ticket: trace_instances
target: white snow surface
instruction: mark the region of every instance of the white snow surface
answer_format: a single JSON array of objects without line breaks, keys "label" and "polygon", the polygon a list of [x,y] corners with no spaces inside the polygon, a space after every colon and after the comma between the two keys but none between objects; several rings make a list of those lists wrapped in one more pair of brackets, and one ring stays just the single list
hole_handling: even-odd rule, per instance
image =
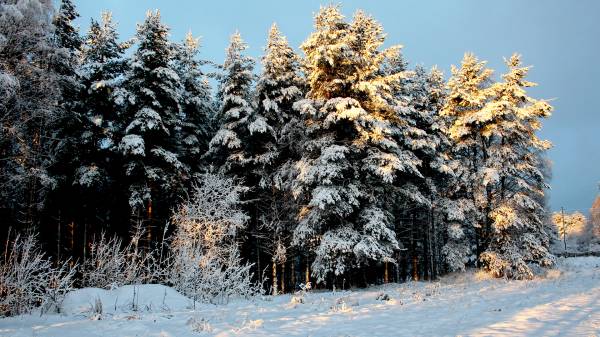
[{"label": "white snow surface", "polygon": [[[66,337],[87,336],[364,336],[600,336],[600,257],[579,257],[559,260],[557,269],[549,270],[545,276],[529,281],[509,281],[491,278],[480,272],[457,273],[445,277],[439,282],[414,282],[384,285],[361,290],[307,293],[303,303],[293,300],[293,295],[285,295],[232,302],[226,305],[197,305],[193,310],[191,301],[172,289],[158,285],[137,285],[138,311],[131,311],[134,286],[126,286],[114,290],[82,289],[70,293],[63,306],[64,314],[44,315],[34,314],[0,319],[0,336],[55,336]],[[101,317],[94,317],[88,310],[97,297],[102,300],[104,312]],[[389,300],[378,299],[383,294],[387,295]]]}]

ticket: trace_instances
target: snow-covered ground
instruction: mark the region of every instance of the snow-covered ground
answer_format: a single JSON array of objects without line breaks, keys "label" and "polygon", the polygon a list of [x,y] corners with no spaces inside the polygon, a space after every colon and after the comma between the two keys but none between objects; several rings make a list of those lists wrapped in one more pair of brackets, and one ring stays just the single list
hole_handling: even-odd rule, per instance
[{"label": "snow-covered ground", "polygon": [[[96,289],[83,289],[71,293],[64,303],[64,313],[60,315],[28,315],[0,320],[0,336],[49,336],[56,337],[129,336],[352,336],[491,336],[600,336],[600,257],[579,257],[559,260],[558,269],[549,271],[545,278],[531,281],[510,281],[491,279],[480,273],[466,273],[447,276],[437,283],[417,282],[389,285],[354,291],[309,293],[304,298],[304,303],[298,303],[289,295],[235,302],[227,305],[196,305],[195,311],[190,306],[190,301],[172,289],[157,285],[129,286],[111,291]],[[102,315],[93,312],[92,307],[99,306],[97,299],[102,302]],[[134,305],[138,311],[131,311]]]}]

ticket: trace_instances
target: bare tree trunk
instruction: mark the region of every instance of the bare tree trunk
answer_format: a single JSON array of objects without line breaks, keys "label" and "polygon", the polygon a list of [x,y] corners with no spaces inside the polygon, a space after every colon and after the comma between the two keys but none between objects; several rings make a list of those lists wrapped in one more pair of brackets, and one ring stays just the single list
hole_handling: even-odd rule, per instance
[{"label": "bare tree trunk", "polygon": [[416,254],[414,233],[415,221],[415,216],[413,213],[411,216],[410,244],[411,249],[412,271],[412,279],[416,281],[417,280],[419,279],[417,268],[418,268],[418,263]]},{"label": "bare tree trunk", "polygon": [[273,261],[272,264],[272,295],[277,295],[278,293],[278,287],[277,270],[277,266],[275,261]]},{"label": "bare tree trunk", "polygon": [[83,242],[83,260],[85,263],[87,256],[87,219],[84,218],[84,223]]},{"label": "bare tree trunk", "polygon": [[561,207],[562,224],[563,240],[564,244],[564,248],[565,252],[567,250],[566,235],[565,218],[564,213],[564,209],[565,208]]},{"label": "bare tree trunk", "polygon": [[147,248],[149,249],[151,248],[152,238],[152,223],[153,207],[152,200],[148,200],[147,215],[147,227],[146,225],[147,234],[146,232],[147,238]]},{"label": "bare tree trunk", "polygon": [[[263,282],[263,276],[261,267],[260,252],[259,245],[260,247],[259,237],[260,236],[256,235],[256,247],[257,263],[257,267],[259,279],[260,282]],[[261,287],[263,286],[261,283]]]},{"label": "bare tree trunk", "polygon": [[74,257],[73,252],[74,254],[74,245],[75,227],[75,222],[73,221],[71,221],[70,225],[69,223],[70,246],[71,256]]},{"label": "bare tree trunk", "polygon": [[433,200],[431,200],[430,221],[430,235],[429,246],[430,252],[429,250],[430,256],[430,278],[433,280],[437,278],[436,263],[437,265],[437,258],[436,254],[437,250],[437,239],[435,227],[435,215],[434,211]]},{"label": "bare tree trunk", "polygon": [[284,262],[281,266],[281,293],[285,293],[285,264]]},{"label": "bare tree trunk", "polygon": [[308,258],[307,256],[306,262],[305,279],[305,284],[308,284],[310,282],[310,278],[309,263]]},{"label": "bare tree trunk", "polygon": [[388,263],[386,260],[384,263],[384,283],[389,283],[388,265]]},{"label": "bare tree trunk", "polygon": [[295,268],[296,262],[296,258],[295,254],[293,260],[292,258],[291,271],[291,276],[292,292],[295,291],[296,287],[296,273]]},{"label": "bare tree trunk", "polygon": [[61,245],[61,210],[59,210],[58,212],[58,216],[57,235],[57,261],[60,261]]}]

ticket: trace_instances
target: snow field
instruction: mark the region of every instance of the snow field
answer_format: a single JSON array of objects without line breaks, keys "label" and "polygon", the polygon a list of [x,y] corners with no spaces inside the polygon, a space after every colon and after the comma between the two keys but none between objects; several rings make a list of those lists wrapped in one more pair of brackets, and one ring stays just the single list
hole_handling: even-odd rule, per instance
[{"label": "snow field", "polygon": [[[600,336],[600,257],[580,257],[560,260],[557,269],[547,271],[544,276],[530,281],[509,281],[491,278],[481,272],[470,272],[446,276],[439,282],[413,282],[372,287],[364,290],[340,291],[315,291],[307,294],[301,299],[291,294],[234,301],[226,305],[197,304],[194,311],[192,301],[170,288],[159,285],[127,286],[112,290],[90,288],[77,290],[69,294],[63,305],[63,313],[55,315],[25,315],[0,320],[0,336],[57,336],[64,337],[87,336],[368,336]],[[102,313],[94,312],[94,304],[99,300],[102,304]]]}]

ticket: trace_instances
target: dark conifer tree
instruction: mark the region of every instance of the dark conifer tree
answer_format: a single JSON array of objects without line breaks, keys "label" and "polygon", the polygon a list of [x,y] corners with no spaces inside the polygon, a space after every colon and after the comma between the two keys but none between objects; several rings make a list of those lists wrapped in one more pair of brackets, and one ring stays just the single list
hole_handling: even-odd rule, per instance
[{"label": "dark conifer tree", "polygon": [[127,189],[129,208],[138,221],[145,220],[148,238],[152,238],[152,228],[156,225],[163,225],[171,210],[184,191],[185,182],[190,177],[186,167],[181,161],[178,152],[180,148],[180,140],[178,136],[180,132],[181,101],[182,83],[177,73],[173,68],[174,54],[175,50],[172,43],[168,40],[169,30],[160,20],[160,12],[148,12],[144,22],[138,26],[136,35],[138,47],[131,59],[130,68],[126,74],[122,90],[117,95],[118,102],[122,104],[123,114],[124,135],[120,141],[118,147],[122,157],[126,182],[123,186]]}]

